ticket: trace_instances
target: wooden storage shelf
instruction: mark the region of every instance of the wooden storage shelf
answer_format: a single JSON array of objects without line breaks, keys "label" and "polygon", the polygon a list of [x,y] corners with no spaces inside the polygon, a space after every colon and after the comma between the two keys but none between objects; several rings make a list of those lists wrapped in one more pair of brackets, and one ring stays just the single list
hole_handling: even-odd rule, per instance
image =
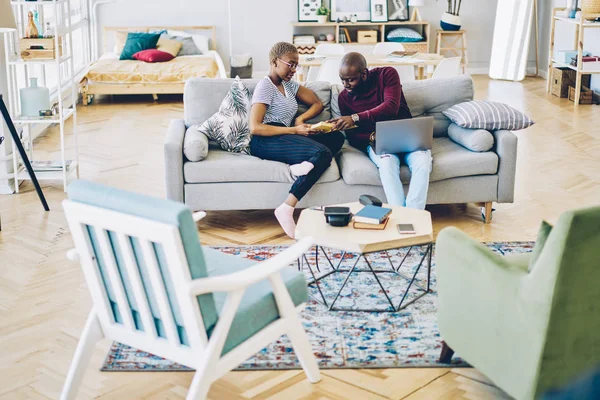
[{"label": "wooden storage shelf", "polygon": [[[56,59],[56,39],[53,37],[49,38],[23,38],[19,40],[19,46],[21,59],[26,60],[30,60],[34,59],[41,60],[52,60]],[[58,39],[58,55],[59,59],[63,55],[61,38]]]}]

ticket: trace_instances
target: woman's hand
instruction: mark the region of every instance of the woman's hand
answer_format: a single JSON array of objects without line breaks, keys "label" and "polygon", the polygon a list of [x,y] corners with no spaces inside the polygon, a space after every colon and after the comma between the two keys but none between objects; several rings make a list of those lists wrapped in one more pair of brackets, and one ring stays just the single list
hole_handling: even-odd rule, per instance
[{"label": "woman's hand", "polygon": [[310,129],[312,125],[308,124],[302,124],[300,125],[295,126],[295,133],[299,135],[305,136],[309,136],[315,133],[315,132]]},{"label": "woman's hand", "polygon": [[295,121],[294,125],[297,126],[305,124],[305,120],[300,117],[299,117],[295,119]]},{"label": "woman's hand", "polygon": [[334,130],[343,130],[351,128],[355,126],[354,122],[350,116],[342,116],[342,117],[335,119],[327,121],[335,125]]}]

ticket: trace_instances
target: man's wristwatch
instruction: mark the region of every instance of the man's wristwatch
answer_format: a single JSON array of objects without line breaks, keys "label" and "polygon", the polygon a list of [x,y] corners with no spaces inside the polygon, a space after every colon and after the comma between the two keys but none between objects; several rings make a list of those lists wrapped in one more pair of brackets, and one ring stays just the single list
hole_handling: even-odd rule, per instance
[{"label": "man's wristwatch", "polygon": [[356,124],[359,122],[359,118],[358,114],[352,114],[351,117],[352,121]]}]

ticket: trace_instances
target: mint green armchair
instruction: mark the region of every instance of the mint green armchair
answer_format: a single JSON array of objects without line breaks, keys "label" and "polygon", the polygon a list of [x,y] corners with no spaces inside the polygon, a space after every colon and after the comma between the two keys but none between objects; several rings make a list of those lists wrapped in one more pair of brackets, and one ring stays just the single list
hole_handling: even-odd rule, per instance
[{"label": "mint green armchair", "polygon": [[456,228],[447,228],[441,231],[437,240],[436,257],[439,303],[438,319],[441,336],[445,342],[440,361],[448,363],[454,351],[508,394],[518,399],[535,399],[551,388],[562,386],[593,368],[600,360],[600,207],[565,212],[552,230],[530,272],[527,272],[532,254],[497,255]]}]

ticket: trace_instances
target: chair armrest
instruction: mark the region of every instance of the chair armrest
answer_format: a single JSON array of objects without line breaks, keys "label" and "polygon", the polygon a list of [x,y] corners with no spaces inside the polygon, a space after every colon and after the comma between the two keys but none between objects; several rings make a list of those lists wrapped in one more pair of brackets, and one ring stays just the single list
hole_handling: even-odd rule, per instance
[{"label": "chair armrest", "polygon": [[197,211],[199,212],[194,212],[192,215],[194,222],[197,222],[201,220],[206,217],[207,213],[204,211]]},{"label": "chair armrest", "polygon": [[183,165],[183,146],[186,129],[186,127],[183,119],[171,120],[164,142],[165,172],[166,192],[168,199],[181,202],[184,202],[184,188]]},{"label": "chair armrest", "polygon": [[273,274],[277,273],[282,269],[289,266],[294,261],[301,257],[313,244],[313,239],[308,236],[283,252],[257,265],[242,271],[220,276],[206,278],[196,279],[191,282],[188,288],[189,295],[195,296],[207,293],[218,292],[230,292],[245,288],[267,278]]},{"label": "chair armrest", "polygon": [[492,131],[495,139],[495,146],[494,150],[497,154],[499,159],[498,176],[498,186],[497,201],[501,203],[512,203],[514,200],[514,194],[517,154],[517,148],[518,138],[511,132],[506,130]]}]

